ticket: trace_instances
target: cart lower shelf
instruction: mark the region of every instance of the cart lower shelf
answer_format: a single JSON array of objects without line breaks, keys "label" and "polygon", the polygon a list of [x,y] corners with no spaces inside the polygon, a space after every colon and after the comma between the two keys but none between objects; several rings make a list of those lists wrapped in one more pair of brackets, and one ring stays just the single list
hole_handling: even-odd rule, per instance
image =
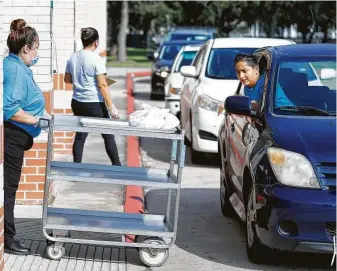
[{"label": "cart lower shelf", "polygon": [[45,229],[52,230],[79,231],[102,233],[129,234],[172,238],[174,236],[174,232],[172,228],[165,220],[165,216],[161,215],[143,214],[133,214],[114,212],[93,211],[76,209],[50,208],[47,209],[47,216],[46,223],[44,226]]}]

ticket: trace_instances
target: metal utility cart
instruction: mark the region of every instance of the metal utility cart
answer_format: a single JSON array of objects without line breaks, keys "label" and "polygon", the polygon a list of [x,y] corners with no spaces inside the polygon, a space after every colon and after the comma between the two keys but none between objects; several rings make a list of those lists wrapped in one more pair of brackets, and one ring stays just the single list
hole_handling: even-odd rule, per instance
[{"label": "metal utility cart", "polygon": [[[91,244],[96,245],[134,247],[139,248],[140,258],[144,264],[151,267],[160,266],[167,260],[169,253],[169,247],[173,245],[176,238],[182,170],[184,166],[185,153],[184,132],[178,133],[174,130],[152,130],[129,127],[128,121],[91,118],[62,115],[57,115],[50,119],[47,156],[46,181],[44,193],[43,212],[43,233],[47,240],[47,254],[50,259],[57,260],[61,259],[65,252],[64,243]],[[157,138],[172,140],[170,169],[164,169],[102,165],[53,161],[52,157],[53,145],[53,135],[55,131],[69,131]],[[166,215],[142,214],[133,214],[125,213],[48,207],[50,185],[51,181],[86,182],[125,185],[133,185],[168,189]],[[137,242],[131,243],[125,242],[123,238],[119,241],[79,239],[71,238],[70,231],[83,232],[120,234],[122,237],[129,234],[138,236]]]}]

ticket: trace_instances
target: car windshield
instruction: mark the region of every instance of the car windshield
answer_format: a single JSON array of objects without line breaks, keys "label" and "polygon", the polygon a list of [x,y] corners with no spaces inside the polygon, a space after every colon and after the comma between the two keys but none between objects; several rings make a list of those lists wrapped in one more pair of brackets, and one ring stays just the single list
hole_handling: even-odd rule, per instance
[{"label": "car windshield", "polygon": [[198,51],[184,51],[180,56],[180,58],[179,58],[175,69],[174,72],[179,72],[181,67],[184,66],[190,65],[191,64],[193,59],[197,52]]},{"label": "car windshield", "polygon": [[210,78],[217,79],[237,79],[234,60],[236,55],[240,53],[253,53],[258,48],[215,48],[211,50],[208,61],[205,76]]},{"label": "car windshield", "polygon": [[168,60],[173,60],[176,56],[180,50],[182,46],[180,45],[163,45],[162,49],[161,50],[159,55],[159,59]]},{"label": "car windshield", "polygon": [[209,34],[189,34],[185,33],[187,34],[172,34],[168,35],[167,41],[178,40],[195,41],[205,41],[211,38]]},{"label": "car windshield", "polygon": [[279,63],[277,70],[277,75],[274,87],[273,100],[274,112],[278,114],[289,115],[336,115],[336,58],[326,59],[315,59],[312,59],[296,61],[284,61]]}]

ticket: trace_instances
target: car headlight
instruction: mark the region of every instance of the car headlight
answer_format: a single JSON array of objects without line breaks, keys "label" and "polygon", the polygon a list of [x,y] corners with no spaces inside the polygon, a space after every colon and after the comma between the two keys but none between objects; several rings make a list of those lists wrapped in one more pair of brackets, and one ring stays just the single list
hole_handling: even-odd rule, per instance
[{"label": "car headlight", "polygon": [[268,157],[275,175],[280,182],[285,185],[290,186],[306,188],[320,188],[320,185],[318,181],[315,173],[311,164],[307,158],[300,154],[288,151],[278,148],[271,147],[267,149]]},{"label": "car headlight", "polygon": [[218,108],[220,104],[220,101],[214,99],[206,95],[202,95],[198,97],[198,103],[200,107],[206,110],[213,111],[213,112],[217,112]]},{"label": "car headlight", "polygon": [[160,75],[162,78],[166,78],[168,74],[168,72],[166,71],[162,71],[161,70]]},{"label": "car headlight", "polygon": [[170,87],[169,92],[171,94],[175,95],[179,95],[181,91],[181,88],[176,88]]}]

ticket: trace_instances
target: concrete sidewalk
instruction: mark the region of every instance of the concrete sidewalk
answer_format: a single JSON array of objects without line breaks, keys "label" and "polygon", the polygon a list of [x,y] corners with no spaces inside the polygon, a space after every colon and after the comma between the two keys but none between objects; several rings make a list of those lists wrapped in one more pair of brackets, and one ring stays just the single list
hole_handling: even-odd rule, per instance
[{"label": "concrete sidewalk", "polygon": [[[11,270],[15,271],[24,270],[39,270],[43,271],[60,270],[125,270],[125,248],[113,248],[89,245],[75,245],[65,244],[66,254],[60,261],[52,261],[47,258],[45,253],[46,247],[45,239],[42,233],[42,206],[31,206],[17,205],[15,210],[17,237],[30,247],[32,251],[31,255],[25,256],[10,255],[5,252],[5,270]],[[58,187],[57,194],[53,205],[54,207],[123,212],[124,192],[124,187],[113,185],[101,185],[86,183],[77,183],[63,182]],[[105,150],[103,138],[99,135],[88,135],[84,150],[83,163],[111,164]],[[126,117],[126,103],[125,76],[124,71],[108,69],[108,75],[117,79],[117,83],[111,86],[111,95],[113,100],[119,111],[122,119]],[[120,236],[109,234],[100,234],[74,233],[71,238],[103,240],[120,240]],[[118,147],[121,163],[125,164],[125,154],[126,136],[116,136],[116,142]],[[72,156],[63,156],[55,157],[56,160],[68,161],[72,161]]]}]

